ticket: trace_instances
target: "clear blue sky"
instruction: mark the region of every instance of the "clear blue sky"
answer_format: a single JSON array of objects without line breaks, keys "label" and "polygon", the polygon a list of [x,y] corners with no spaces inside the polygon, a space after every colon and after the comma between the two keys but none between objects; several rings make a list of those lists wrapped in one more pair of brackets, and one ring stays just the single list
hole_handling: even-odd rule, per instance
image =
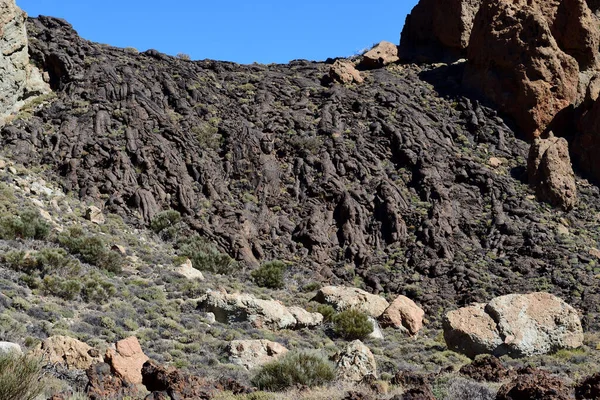
[{"label": "clear blue sky", "polygon": [[141,51],[153,48],[169,54],[186,53],[194,59],[213,59],[247,63],[287,62],[293,59],[323,60],[329,57],[350,56],[371,45],[382,40],[398,43],[406,15],[418,0],[375,0],[371,1],[341,0],[304,0],[300,1],[270,0],[245,1],[239,0],[166,0],[16,0],[17,4],[31,16],[46,15],[64,18],[71,23],[81,36],[87,39],[120,47],[134,47]]}]

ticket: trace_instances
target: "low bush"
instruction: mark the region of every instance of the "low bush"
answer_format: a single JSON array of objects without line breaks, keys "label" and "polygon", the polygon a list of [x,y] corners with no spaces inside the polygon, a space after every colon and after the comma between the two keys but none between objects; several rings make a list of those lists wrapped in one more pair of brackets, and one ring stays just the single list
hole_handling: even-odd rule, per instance
[{"label": "low bush", "polygon": [[44,391],[44,383],[42,379],[42,367],[39,360],[26,356],[9,353],[0,355],[0,399],[5,400],[32,400],[38,397]]},{"label": "low bush", "polygon": [[48,237],[50,230],[49,224],[44,220],[42,218],[37,210],[29,209],[21,212],[16,215],[5,215],[0,218],[0,239],[13,240],[18,238],[25,239],[34,239],[41,240]]},{"label": "low bush", "polygon": [[229,275],[237,271],[238,265],[233,259],[226,254],[222,253],[213,245],[200,236],[194,236],[179,243],[179,255],[190,259],[194,268],[202,271],[206,271],[218,274]]},{"label": "low bush", "polygon": [[157,234],[164,230],[177,224],[181,219],[181,215],[178,211],[174,210],[167,210],[157,214],[152,220],[150,224],[150,228]]},{"label": "low bush", "polygon": [[274,289],[280,289],[284,287],[284,281],[283,279],[286,266],[284,262],[276,260],[264,263],[257,269],[251,272],[252,280],[259,286]]},{"label": "low bush", "polygon": [[288,353],[278,359],[263,366],[252,380],[252,383],[261,390],[266,390],[279,391],[293,386],[300,385],[311,387],[323,385],[331,381],[335,378],[334,368],[328,361],[317,355],[306,353]]},{"label": "low bush", "polygon": [[75,276],[79,274],[81,270],[81,266],[78,260],[71,257],[64,249],[58,248],[44,248],[40,250],[32,252],[18,251],[7,252],[1,257],[8,267],[14,270],[42,277],[52,273],[67,277],[68,276]]},{"label": "low bush", "polygon": [[373,326],[366,314],[354,309],[349,309],[336,314],[332,318],[334,332],[343,339],[348,340],[364,339],[373,332]]},{"label": "low bush", "polygon": [[86,234],[81,227],[73,227],[68,230],[58,235],[58,242],[72,254],[77,255],[85,262],[92,264],[102,269],[115,273],[121,272],[123,264],[123,256],[117,252],[110,250],[100,237]]}]

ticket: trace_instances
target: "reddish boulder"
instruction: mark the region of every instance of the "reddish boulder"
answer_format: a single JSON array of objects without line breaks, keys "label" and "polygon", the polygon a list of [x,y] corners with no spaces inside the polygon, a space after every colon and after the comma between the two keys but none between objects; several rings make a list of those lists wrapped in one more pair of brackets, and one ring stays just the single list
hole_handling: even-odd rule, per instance
[{"label": "reddish boulder", "polygon": [[355,82],[360,84],[364,82],[364,80],[359,72],[351,62],[339,60],[336,60],[330,69],[329,75],[332,81],[335,81],[344,84],[349,84]]},{"label": "reddish boulder", "polygon": [[398,47],[394,44],[386,41],[382,41],[376,45],[370,50],[365,53],[361,62],[361,66],[368,68],[379,68],[396,62],[399,60],[398,53]]},{"label": "reddish boulder", "polygon": [[556,400],[567,400],[572,399],[571,391],[563,381],[545,371],[529,367],[518,369],[516,378],[501,387],[497,394],[496,400],[529,400],[533,399]]},{"label": "reddish boulder", "polygon": [[110,364],[111,368],[117,376],[124,380],[134,384],[138,384],[142,382],[142,376],[141,371],[142,367],[148,358],[143,352],[137,338],[133,337],[129,337],[116,343],[116,350],[108,349],[105,356],[105,361]]},{"label": "reddish boulder", "polygon": [[379,318],[382,327],[393,327],[405,331],[410,335],[416,335],[423,326],[424,311],[419,307],[410,299],[404,296],[400,295],[391,303]]},{"label": "reddish boulder", "polygon": [[402,31],[399,52],[402,60],[414,60],[418,62],[448,62],[457,60],[466,56],[466,50],[468,46],[474,19],[482,0],[421,0],[406,18],[406,22]]},{"label": "reddish boulder", "polygon": [[112,374],[110,365],[103,363],[98,363],[88,368],[86,372],[89,380],[86,390],[89,399],[93,400],[116,399],[131,397],[129,398],[137,398],[140,394],[137,386],[117,377]]},{"label": "reddish boulder", "polygon": [[216,392],[215,386],[204,379],[196,376],[185,374],[174,368],[164,368],[151,361],[147,361],[143,366],[141,372],[143,378],[142,382],[151,393],[153,397],[146,398],[156,400],[160,399],[173,400],[197,399],[199,400],[212,398]]}]

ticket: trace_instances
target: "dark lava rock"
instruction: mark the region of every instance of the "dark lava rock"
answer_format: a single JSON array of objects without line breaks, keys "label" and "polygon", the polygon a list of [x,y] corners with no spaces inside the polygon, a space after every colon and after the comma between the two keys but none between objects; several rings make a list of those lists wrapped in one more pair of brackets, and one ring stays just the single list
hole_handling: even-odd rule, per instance
[{"label": "dark lava rock", "polygon": [[92,400],[98,400],[118,398],[124,398],[128,397],[135,398],[140,394],[136,386],[113,375],[110,366],[106,363],[100,363],[91,366],[87,371],[86,370],[89,381],[86,391],[87,396]]},{"label": "dark lava rock", "polygon": [[423,387],[412,388],[408,390],[401,396],[394,396],[391,400],[436,400],[436,399],[431,390],[428,386],[421,386]]},{"label": "dark lava rock", "polygon": [[522,368],[517,371],[517,377],[510,382],[502,386],[498,392],[496,400],[568,400],[572,399],[571,391],[563,381],[545,371],[529,367]]},{"label": "dark lava rock", "polygon": [[216,391],[216,387],[204,379],[183,373],[174,368],[165,368],[156,364],[152,361],[147,361],[142,368],[142,384],[152,393],[154,397],[147,397],[147,399],[157,400],[162,399],[174,400],[195,399],[211,399]]},{"label": "dark lava rock", "polygon": [[575,389],[576,398],[579,400],[583,400],[600,399],[600,373],[597,373],[587,378],[577,385]]},{"label": "dark lava rock", "polygon": [[507,369],[497,357],[491,356],[485,356],[475,359],[472,363],[462,367],[459,372],[463,375],[480,382],[488,381],[489,382],[500,382],[511,377],[512,375],[511,371]]}]

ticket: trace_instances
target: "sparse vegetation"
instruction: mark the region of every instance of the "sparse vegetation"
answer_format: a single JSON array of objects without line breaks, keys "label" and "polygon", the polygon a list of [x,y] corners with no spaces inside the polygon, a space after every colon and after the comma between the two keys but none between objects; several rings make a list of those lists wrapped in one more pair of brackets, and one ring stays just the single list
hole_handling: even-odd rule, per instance
[{"label": "sparse vegetation", "polygon": [[33,209],[29,209],[21,212],[16,215],[5,215],[0,218],[0,238],[8,240],[18,239],[34,239],[39,240],[47,238],[50,231],[50,227],[48,223],[42,219],[39,212]]},{"label": "sparse vegetation", "polygon": [[253,281],[259,286],[274,289],[280,289],[284,287],[284,272],[286,268],[286,264],[278,260],[263,263],[260,267],[250,273],[253,279]]},{"label": "sparse vegetation", "polygon": [[253,384],[262,390],[269,390],[278,391],[298,385],[304,385],[310,387],[323,385],[333,380],[335,376],[333,365],[321,357],[315,354],[303,353],[288,353],[277,360],[263,366],[253,379]]},{"label": "sparse vegetation", "polygon": [[346,340],[350,340],[363,339],[373,332],[373,324],[368,320],[368,316],[364,313],[354,309],[349,309],[334,315],[332,318],[334,332],[339,336]]},{"label": "sparse vegetation", "polygon": [[72,254],[79,256],[83,261],[94,265],[109,272],[118,273],[121,271],[123,263],[123,257],[117,252],[109,249],[103,239],[96,235],[92,235],[86,234],[80,226],[76,226],[70,228],[64,232],[60,233],[58,237],[58,242]]},{"label": "sparse vegetation", "polygon": [[17,355],[12,352],[7,354],[0,354],[0,399],[5,400],[34,400],[44,391],[44,384],[42,374],[42,367],[39,360],[23,355]]}]

